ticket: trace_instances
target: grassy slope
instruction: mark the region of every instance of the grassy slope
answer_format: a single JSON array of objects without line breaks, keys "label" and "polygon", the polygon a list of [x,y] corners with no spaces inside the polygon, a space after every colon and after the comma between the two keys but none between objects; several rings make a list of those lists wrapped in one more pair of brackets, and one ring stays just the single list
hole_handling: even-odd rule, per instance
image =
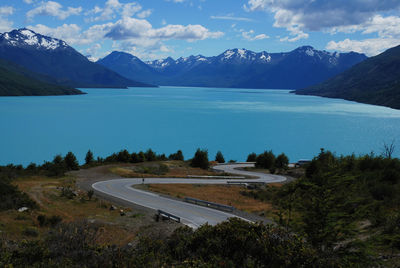
[{"label": "grassy slope", "polygon": [[386,51],[378,56],[372,57],[356,65],[350,69],[323,83],[304,89],[295,91],[296,94],[309,95],[314,95],[335,98],[339,98],[371,104],[387,106],[396,109],[400,109],[400,45]]},{"label": "grassy slope", "polygon": [[32,96],[55,95],[69,95],[84,94],[79,90],[62,86],[50,84],[33,78],[35,75],[27,70],[14,64],[7,62],[3,60],[0,60],[0,96]]}]

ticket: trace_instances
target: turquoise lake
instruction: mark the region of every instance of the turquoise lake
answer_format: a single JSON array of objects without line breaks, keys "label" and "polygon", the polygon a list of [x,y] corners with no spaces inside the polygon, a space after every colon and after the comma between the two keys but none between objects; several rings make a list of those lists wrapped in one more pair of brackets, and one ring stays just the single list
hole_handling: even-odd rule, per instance
[{"label": "turquoise lake", "polygon": [[399,157],[400,110],[339,100],[309,96],[297,96],[285,90],[226,89],[214,88],[160,87],[156,88],[102,89],[83,89],[88,95],[39,97],[0,97],[0,165],[11,163],[27,165],[31,162],[40,164],[47,160],[52,160],[56,154],[64,155],[69,151],[75,152],[81,164],[88,149],[92,150],[96,156],[103,157],[126,148],[131,152],[151,148],[158,153],[171,154],[181,148],[186,158],[191,158],[197,148],[209,149],[209,158],[213,159],[217,151],[221,150],[226,160],[230,159],[244,161],[249,153],[270,150],[277,154],[285,152],[292,161],[311,158],[319,153],[321,147],[340,154],[363,154],[373,152],[380,155],[384,143],[390,143],[395,139],[396,149],[395,154]]}]

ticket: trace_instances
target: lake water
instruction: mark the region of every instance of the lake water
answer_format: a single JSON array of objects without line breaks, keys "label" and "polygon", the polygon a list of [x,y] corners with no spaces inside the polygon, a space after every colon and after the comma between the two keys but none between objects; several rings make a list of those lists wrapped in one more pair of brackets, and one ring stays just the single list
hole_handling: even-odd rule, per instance
[{"label": "lake water", "polygon": [[[88,149],[92,150],[96,156],[104,156],[125,148],[131,152],[151,148],[158,153],[170,154],[181,148],[186,158],[192,157],[197,148],[207,148],[212,159],[218,150],[222,151],[226,160],[232,159],[242,161],[252,152],[260,153],[271,149],[275,153],[285,152],[292,161],[314,157],[322,147],[340,154],[382,152],[384,142],[390,143],[397,138],[400,132],[400,111],[388,108],[361,104],[341,100],[291,94],[286,90],[222,89],[213,88],[160,87],[155,88],[105,89],[83,89],[88,95],[72,96],[30,97],[0,97],[0,165],[11,163],[27,165],[31,162],[41,163],[45,160],[51,160],[57,154],[66,154],[69,150],[76,154],[81,164]],[[400,151],[400,139],[396,139],[396,156]]]}]

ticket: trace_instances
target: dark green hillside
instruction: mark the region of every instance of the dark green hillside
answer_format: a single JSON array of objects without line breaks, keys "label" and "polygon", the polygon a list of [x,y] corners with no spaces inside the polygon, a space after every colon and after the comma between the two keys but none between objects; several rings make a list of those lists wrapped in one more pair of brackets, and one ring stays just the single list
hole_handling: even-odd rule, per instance
[{"label": "dark green hillside", "polygon": [[19,66],[6,61],[0,59],[0,96],[30,96],[53,95],[69,95],[84,94],[80,90],[52,84],[46,82],[40,81],[43,78],[38,76],[38,79],[33,78],[35,74]]},{"label": "dark green hillside", "polygon": [[324,97],[339,98],[365,103],[386,106],[400,110],[400,45],[386,51],[378,56],[372,57],[354,66],[350,69],[320,84],[304,89],[295,91],[296,94],[307,95],[315,95]]}]

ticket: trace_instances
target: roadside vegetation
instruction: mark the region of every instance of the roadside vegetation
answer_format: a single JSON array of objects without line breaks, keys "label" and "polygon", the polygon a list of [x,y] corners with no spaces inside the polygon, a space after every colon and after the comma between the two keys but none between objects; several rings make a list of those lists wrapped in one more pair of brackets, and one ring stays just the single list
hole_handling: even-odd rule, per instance
[{"label": "roadside vegetation", "polygon": [[388,266],[397,267],[400,261],[400,160],[371,154],[358,157],[354,155],[338,157],[328,151],[321,150],[321,152],[306,168],[304,176],[297,180],[279,187],[267,186],[261,189],[249,191],[243,191],[242,194],[265,202],[272,203],[277,211],[276,220],[279,224],[301,235],[318,251],[320,255],[337,261],[345,266],[375,266],[384,263]]}]

